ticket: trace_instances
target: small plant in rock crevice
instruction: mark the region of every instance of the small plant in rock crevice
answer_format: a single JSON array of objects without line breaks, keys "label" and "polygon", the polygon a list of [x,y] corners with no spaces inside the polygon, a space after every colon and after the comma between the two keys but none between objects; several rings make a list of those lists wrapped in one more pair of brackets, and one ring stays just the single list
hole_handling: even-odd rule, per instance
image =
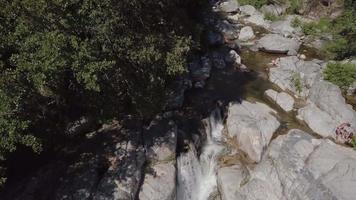
[{"label": "small plant in rock crevice", "polygon": [[291,79],[293,83],[295,88],[296,88],[296,91],[300,94],[302,91],[302,83],[300,74],[296,72],[295,71],[292,75],[292,79]]}]

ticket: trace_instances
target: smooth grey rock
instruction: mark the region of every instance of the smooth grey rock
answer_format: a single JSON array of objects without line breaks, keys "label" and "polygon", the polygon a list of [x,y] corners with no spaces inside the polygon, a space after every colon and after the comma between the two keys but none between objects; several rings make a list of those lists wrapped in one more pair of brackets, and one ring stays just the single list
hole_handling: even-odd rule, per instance
[{"label": "smooth grey rock", "polygon": [[243,5],[245,6],[240,6],[240,8],[239,8],[242,15],[245,15],[249,16],[253,15],[256,11],[256,10],[253,6],[249,5]]},{"label": "smooth grey rock", "polygon": [[237,198],[236,189],[240,187],[247,179],[249,174],[247,170],[243,165],[239,164],[237,165],[230,166],[228,167],[224,167],[219,169],[217,175],[217,180],[219,191],[221,195],[221,199],[224,200],[236,200]]},{"label": "smooth grey rock", "polygon": [[258,40],[257,44],[260,50],[265,51],[271,53],[280,53],[282,54],[290,52],[288,51],[293,51],[297,52],[299,50],[300,46],[300,42],[294,39],[286,38],[278,34],[267,34],[259,40]]},{"label": "smooth grey rock", "polygon": [[289,112],[293,110],[294,102],[294,98],[288,94],[284,92],[278,92],[274,90],[270,89],[266,91],[265,90],[265,95],[269,98],[275,103],[281,107],[284,111]]},{"label": "smooth grey rock", "polygon": [[292,17],[287,17],[286,19],[277,21],[271,23],[269,27],[269,30],[274,33],[280,34],[286,37],[291,36],[298,37],[298,38],[302,36],[303,33],[302,33],[300,28],[298,27],[293,27],[292,25],[292,21],[295,19]]},{"label": "smooth grey rock", "polygon": [[243,27],[240,31],[238,39],[241,41],[247,41],[253,39],[255,37],[252,27],[248,26],[244,27]]},{"label": "smooth grey rock", "polygon": [[324,137],[330,137],[335,139],[336,137],[335,131],[337,127],[343,123],[351,123],[351,128],[356,129],[356,111],[353,110],[351,105],[346,104],[344,97],[343,97],[340,89],[335,85],[329,82],[325,81],[319,81],[314,84],[310,90],[308,98],[309,98],[309,104],[303,108],[298,111],[298,118],[304,120],[313,131],[320,135]]},{"label": "smooth grey rock", "polygon": [[356,192],[355,188],[356,186],[356,154],[352,149],[338,145],[326,139],[315,139],[307,133],[299,130],[291,130],[287,135],[283,135],[272,141],[268,150],[262,160],[250,173],[251,177],[247,183],[235,189],[235,193],[239,195],[236,199],[254,200],[263,199],[273,200],[286,199],[301,199],[305,200],[326,199],[339,199],[350,200],[354,199]]},{"label": "smooth grey rock", "polygon": [[[281,57],[276,60],[276,67],[270,68],[269,73],[269,80],[278,86],[283,90],[291,91],[296,95],[303,97],[307,97],[310,89],[314,83],[314,82],[319,81],[322,77],[322,72],[323,66],[313,61],[306,61],[298,59],[298,57],[294,56],[289,56],[287,57]],[[297,84],[297,79],[299,79],[301,90],[302,91],[298,91]]]},{"label": "smooth grey rock", "polygon": [[237,11],[239,7],[238,1],[234,0],[225,0],[221,2],[220,2],[217,7],[218,11],[228,13],[237,12]]},{"label": "smooth grey rock", "polygon": [[256,10],[253,14],[246,18],[244,20],[245,23],[251,23],[264,28],[267,29],[269,28],[270,24],[270,22],[269,22],[264,19],[264,15],[261,13],[257,11]]},{"label": "smooth grey rock", "polygon": [[237,14],[232,14],[234,15],[229,15],[225,18],[231,23],[234,24],[238,24],[239,22],[239,16],[241,15]]},{"label": "smooth grey rock", "polygon": [[258,163],[261,159],[263,153],[272,137],[273,133],[277,130],[280,125],[279,121],[270,113],[276,113],[275,111],[266,105],[258,102],[252,103],[243,100],[241,104],[230,104],[228,112],[228,116],[226,124],[227,128],[228,136],[236,139],[236,142],[241,150],[246,153],[251,160]]},{"label": "smooth grey rock", "polygon": [[286,12],[287,7],[285,6],[274,4],[271,4],[267,5],[263,5],[260,10],[261,10],[262,13],[267,14],[280,15],[281,15]]}]

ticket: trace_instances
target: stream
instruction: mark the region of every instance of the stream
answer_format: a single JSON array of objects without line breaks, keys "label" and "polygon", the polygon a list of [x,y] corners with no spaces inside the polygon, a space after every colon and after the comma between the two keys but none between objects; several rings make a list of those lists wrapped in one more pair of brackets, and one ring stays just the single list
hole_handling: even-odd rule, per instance
[{"label": "stream", "polygon": [[[298,129],[313,133],[311,129],[297,120],[295,111],[288,113],[284,112],[280,107],[270,101],[264,96],[264,92],[269,89],[280,91],[278,87],[271,83],[268,79],[269,62],[279,57],[286,56],[279,54],[270,54],[262,52],[253,52],[246,48],[241,48],[239,54],[242,59],[242,63],[247,66],[249,72],[242,72],[231,66],[221,69],[212,69],[211,75],[203,89],[192,89],[186,92],[184,111],[184,116],[188,116],[184,126],[189,127],[186,131],[192,134],[197,134],[199,121],[203,121],[205,135],[205,141],[200,145],[200,150],[194,145],[190,143],[187,151],[180,153],[177,159],[177,183],[177,200],[203,200],[218,199],[219,195],[217,185],[217,178],[216,174],[219,166],[219,159],[223,156],[228,146],[222,138],[224,127],[224,121],[223,110],[214,105],[217,100],[222,101],[226,107],[230,102],[239,103],[243,100],[247,100],[252,102],[257,101],[265,104],[277,111],[276,117],[280,121],[281,125],[279,129],[274,133],[273,138],[282,134],[286,134],[288,130],[294,129]],[[302,49],[303,52],[314,57],[319,56],[309,49]]]}]

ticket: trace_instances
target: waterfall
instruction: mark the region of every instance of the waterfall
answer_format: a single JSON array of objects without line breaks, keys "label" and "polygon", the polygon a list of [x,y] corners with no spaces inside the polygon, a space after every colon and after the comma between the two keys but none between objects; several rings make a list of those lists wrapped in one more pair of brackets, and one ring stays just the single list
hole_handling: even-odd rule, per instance
[{"label": "waterfall", "polygon": [[220,110],[219,108],[215,108],[211,113],[209,117],[206,121],[206,129],[207,139],[202,148],[202,152],[199,158],[199,160],[195,148],[191,145],[192,146],[188,152],[183,154],[179,157],[177,161],[178,171],[177,177],[178,183],[177,196],[177,200],[208,200],[213,193],[217,191],[217,187],[216,174],[217,167],[218,157],[223,148],[223,146],[219,144],[221,142],[223,126],[223,122]]}]

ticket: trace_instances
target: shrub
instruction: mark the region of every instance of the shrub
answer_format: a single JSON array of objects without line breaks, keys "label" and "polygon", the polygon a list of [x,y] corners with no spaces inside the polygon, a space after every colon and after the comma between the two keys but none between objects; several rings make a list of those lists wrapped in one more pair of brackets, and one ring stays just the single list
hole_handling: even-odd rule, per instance
[{"label": "shrub", "polygon": [[333,63],[328,63],[327,67],[324,71],[324,78],[329,81],[337,85],[341,88],[345,90],[352,84],[356,81],[356,65],[351,63],[344,63],[337,62]]},{"label": "shrub", "polygon": [[302,21],[298,18],[296,16],[296,19],[295,17],[291,23],[292,27],[297,28],[297,27],[301,27],[302,25]]},{"label": "shrub", "polygon": [[302,92],[302,83],[301,78],[299,73],[295,72],[292,74],[292,82],[293,82],[297,92],[300,93]]},{"label": "shrub", "polygon": [[274,14],[272,13],[266,13],[265,15],[265,19],[272,21],[277,21],[281,19],[283,17]]},{"label": "shrub", "polygon": [[324,18],[322,19],[321,19],[317,22],[313,22],[302,24],[302,31],[305,33],[303,34],[314,36],[320,37],[321,36],[325,33],[328,32],[330,32],[330,21]]}]

